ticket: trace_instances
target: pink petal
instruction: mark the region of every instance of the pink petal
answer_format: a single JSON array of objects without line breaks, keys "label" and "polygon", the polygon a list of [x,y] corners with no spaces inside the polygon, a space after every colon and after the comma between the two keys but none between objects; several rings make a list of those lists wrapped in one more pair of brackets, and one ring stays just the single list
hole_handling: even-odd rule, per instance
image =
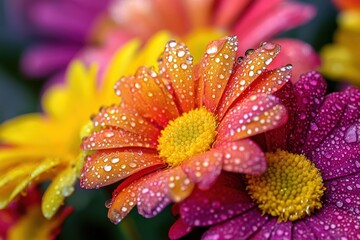
[{"label": "pink petal", "polygon": [[197,183],[198,187],[203,190],[209,189],[213,184],[216,179],[220,173],[222,168],[222,163],[223,155],[220,151],[213,149],[188,159],[182,163],[182,167],[185,172],[192,182]]},{"label": "pink petal", "polygon": [[223,156],[224,156],[223,161],[223,167],[222,167],[225,171],[241,173],[252,174],[262,174],[266,169],[266,160],[263,151],[253,141],[248,139],[241,140],[232,142],[227,142],[220,144],[216,148],[217,150],[222,152]]},{"label": "pink petal", "polygon": [[222,0],[216,2],[217,5],[214,10],[214,25],[220,28],[229,29],[230,25],[232,24],[241,16],[246,12],[247,8],[251,1],[247,0],[240,1],[226,0]]},{"label": "pink petal", "polygon": [[285,107],[281,105],[279,99],[271,95],[253,95],[237,106],[231,108],[220,123],[218,130],[217,142],[234,141],[256,135],[260,133],[274,129],[286,123],[287,119],[287,112]]},{"label": "pink petal", "polygon": [[245,191],[245,185],[240,175],[225,173],[218,178],[213,187],[205,191],[196,188],[190,196],[182,202],[180,204],[180,216],[186,223],[192,226],[205,226],[215,224],[235,216],[245,211],[254,206],[254,204]]},{"label": "pink petal", "polygon": [[185,236],[186,235],[190,232],[192,231],[193,227],[189,225],[180,218],[176,220],[176,221],[171,227],[169,231],[168,235],[170,239],[180,239],[180,238]]},{"label": "pink petal", "polygon": [[148,177],[146,182],[142,186],[137,200],[138,212],[143,216],[147,218],[153,217],[162,211],[172,200],[168,197],[168,175],[165,173],[170,170],[161,170]]},{"label": "pink petal", "polygon": [[268,216],[261,216],[260,211],[256,208],[255,208],[237,217],[227,221],[221,224],[213,226],[209,230],[205,232],[202,238],[203,240],[226,239],[245,239],[249,238],[263,226],[268,220]]},{"label": "pink petal", "polygon": [[[239,47],[239,51],[242,52],[249,48],[254,47],[255,44],[268,39],[277,34],[300,25],[311,19],[315,14],[315,10],[312,5],[287,1],[281,1],[281,3],[270,3],[266,0],[261,0],[254,4],[253,8],[248,10],[248,14],[235,26],[232,32],[236,34],[240,39],[244,39]],[[278,0],[274,2],[279,2]]]},{"label": "pink petal", "polygon": [[301,74],[303,74],[317,69],[320,65],[320,57],[317,53],[312,47],[312,46],[306,43],[299,40],[293,39],[276,39],[271,41],[273,41],[281,46],[281,51],[276,59],[272,62],[270,66],[274,68],[280,67],[286,65],[290,63],[293,66],[291,79],[292,83],[296,83],[299,79]]}]

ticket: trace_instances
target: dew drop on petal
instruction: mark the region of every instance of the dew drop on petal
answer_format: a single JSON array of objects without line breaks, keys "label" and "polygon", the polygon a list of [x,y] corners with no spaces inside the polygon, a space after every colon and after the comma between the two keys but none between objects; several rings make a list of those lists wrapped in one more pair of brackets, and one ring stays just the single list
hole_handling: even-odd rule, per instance
[{"label": "dew drop on petal", "polygon": [[104,171],[108,172],[111,171],[112,167],[111,165],[106,165],[103,167]]},{"label": "dew drop on petal", "polygon": [[347,130],[345,134],[344,139],[347,143],[353,143],[357,141],[358,139],[356,128],[356,126],[350,126]]},{"label": "dew drop on petal", "polygon": [[74,191],[74,187],[72,186],[64,186],[61,191],[61,194],[65,197],[67,197],[71,195]]},{"label": "dew drop on petal", "polygon": [[106,208],[110,208],[112,204],[112,199],[109,199],[105,201],[105,206]]}]

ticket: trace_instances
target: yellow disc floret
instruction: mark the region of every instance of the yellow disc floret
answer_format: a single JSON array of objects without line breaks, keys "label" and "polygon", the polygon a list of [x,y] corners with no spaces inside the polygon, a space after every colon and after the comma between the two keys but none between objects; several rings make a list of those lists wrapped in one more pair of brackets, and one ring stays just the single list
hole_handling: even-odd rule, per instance
[{"label": "yellow disc floret", "polygon": [[214,141],[216,134],[216,120],[215,116],[204,108],[199,108],[193,110],[170,122],[166,128],[161,133],[161,135],[158,141],[158,149],[160,157],[164,159],[170,166],[177,166],[185,159],[200,153],[204,152],[209,149]]},{"label": "yellow disc floret", "polygon": [[303,218],[307,215],[311,215],[315,210],[322,208],[321,198],[325,190],[320,172],[311,161],[307,159],[304,155],[293,154],[282,150],[278,150],[273,153],[266,153],[266,157],[268,164],[268,168],[264,174],[260,176],[247,176],[248,184],[247,189],[251,197],[258,205],[262,212],[278,218],[278,221],[294,221]]}]

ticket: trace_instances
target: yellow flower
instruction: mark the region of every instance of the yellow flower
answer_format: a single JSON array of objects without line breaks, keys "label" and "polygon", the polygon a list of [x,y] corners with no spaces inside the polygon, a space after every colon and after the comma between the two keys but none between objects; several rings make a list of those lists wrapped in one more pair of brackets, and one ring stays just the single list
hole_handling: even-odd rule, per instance
[{"label": "yellow flower", "polygon": [[65,84],[61,85],[56,85],[47,90],[42,99],[43,113],[32,113],[17,117],[0,125],[0,173],[2,177],[0,181],[0,208],[5,208],[11,201],[22,193],[30,186],[50,180],[50,184],[43,195],[42,204],[43,215],[47,218],[51,218],[63,203],[65,198],[72,194],[77,179],[83,163],[80,148],[81,139],[80,134],[82,128],[89,120],[89,116],[98,111],[99,107],[118,101],[113,93],[113,86],[120,76],[133,72],[138,64],[155,65],[157,60],[146,56],[158,56],[162,50],[162,46],[171,38],[168,33],[163,32],[158,34],[148,42],[146,46],[140,50],[140,42],[136,40],[131,41],[115,54],[102,79],[98,82],[98,66],[94,65],[86,67],[79,61],[73,61],[68,69]]},{"label": "yellow flower", "polygon": [[348,81],[360,87],[360,48],[359,44],[360,40],[360,4],[354,2],[353,5],[344,1],[339,1],[339,4],[345,8],[340,14],[338,18],[338,24],[339,26],[335,34],[333,43],[325,46],[321,51],[322,63],[321,71],[327,76],[335,80]]}]

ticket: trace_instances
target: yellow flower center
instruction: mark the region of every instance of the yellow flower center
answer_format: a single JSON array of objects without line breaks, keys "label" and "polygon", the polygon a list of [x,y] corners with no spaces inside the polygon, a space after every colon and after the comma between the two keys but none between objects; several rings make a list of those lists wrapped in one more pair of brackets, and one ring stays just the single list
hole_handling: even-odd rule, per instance
[{"label": "yellow flower center", "polygon": [[177,166],[184,160],[199,153],[204,152],[209,149],[214,141],[216,134],[216,120],[215,116],[204,108],[198,108],[186,113],[174,120],[169,122],[168,126],[162,131],[158,141],[158,149],[160,157],[164,159],[170,166]]},{"label": "yellow flower center", "polygon": [[262,176],[255,176],[247,175],[248,183],[247,189],[251,197],[258,205],[262,212],[278,218],[278,222],[285,221],[294,221],[303,218],[307,215],[311,215],[316,209],[320,209],[322,206],[321,198],[325,190],[320,172],[311,161],[307,159],[304,155],[293,154],[282,150],[278,150],[273,153],[266,153],[266,157],[268,164],[268,169]]}]

